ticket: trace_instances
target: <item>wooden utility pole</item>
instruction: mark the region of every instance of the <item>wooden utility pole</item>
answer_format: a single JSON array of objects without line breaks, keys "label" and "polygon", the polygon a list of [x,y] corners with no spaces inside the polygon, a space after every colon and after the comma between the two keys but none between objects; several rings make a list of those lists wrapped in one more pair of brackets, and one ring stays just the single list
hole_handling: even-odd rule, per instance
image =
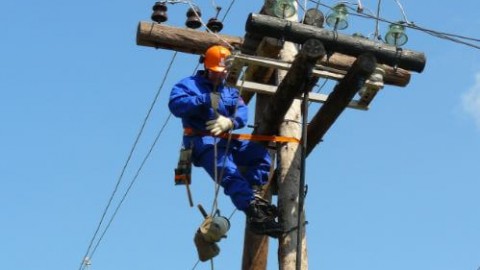
[{"label": "wooden utility pole", "polygon": [[[301,156],[297,154],[300,145],[296,143],[285,143],[277,150],[280,161],[278,170],[279,172],[277,181],[278,189],[278,205],[280,214],[278,219],[286,231],[296,224],[298,215],[302,215],[304,213],[298,213],[298,198]],[[289,233],[279,238],[278,257],[279,270],[294,270],[296,265],[297,243],[301,241],[302,256],[301,261],[302,269],[308,269],[307,239],[305,233],[301,239],[297,239],[297,233]],[[285,113],[278,129],[279,135],[300,138],[301,136],[301,126],[297,123],[301,122],[301,100],[293,100]],[[279,60],[293,62],[298,52],[296,44],[289,42],[285,42],[282,50],[279,56]],[[277,76],[278,85],[282,84],[287,75],[286,71],[278,71]],[[285,20],[289,21],[298,21],[298,14],[296,13]],[[268,6],[273,4],[277,1],[270,1],[266,0],[264,9],[269,10]],[[321,55],[306,57],[309,64],[312,59],[323,56]],[[300,54],[299,58],[303,58],[305,54]],[[301,84],[297,84],[292,87],[299,87]],[[284,85],[288,85],[289,78]],[[304,79],[306,74],[303,74]]]},{"label": "wooden utility pole", "polygon": [[[295,99],[296,96],[300,95],[305,91],[305,87],[310,87],[313,85],[304,83],[309,80],[313,68],[318,60],[325,55],[325,51],[321,43],[314,40],[309,40],[303,46],[300,52],[294,54],[293,62],[289,71],[281,78],[276,94],[265,103],[262,104],[263,108],[261,112],[262,117],[253,134],[272,135],[279,133],[283,136],[301,138],[301,132],[298,123],[301,122],[301,102]],[[296,154],[299,144],[297,143],[283,144],[278,151],[280,162],[280,176],[277,180],[278,192],[278,203],[280,214],[279,220],[286,231],[297,226],[298,208],[298,199],[300,167],[293,165],[300,162],[300,156]],[[296,229],[283,236],[279,239],[279,261],[280,269],[295,269],[296,256],[297,252],[297,238]],[[302,266],[307,267],[306,238],[304,233],[302,240]],[[286,44],[288,50],[283,52],[290,54],[291,50],[297,48],[292,44]],[[243,268],[246,269],[265,269],[252,264],[251,268]],[[250,248],[250,242],[246,242]],[[298,198],[293,201],[292,198]]]},{"label": "wooden utility pole", "polygon": [[[275,95],[269,100],[268,104],[264,107],[262,121],[254,131],[254,134],[271,135],[277,135],[280,126],[284,121],[284,117],[289,109],[292,105],[296,97],[301,95],[304,91],[305,83],[312,71],[315,64],[320,58],[324,56],[326,52],[322,44],[313,39],[307,41],[303,46],[301,51],[295,55],[290,69],[284,76],[279,84]],[[314,49],[309,47],[317,47]]]},{"label": "wooden utility pole", "polygon": [[[248,226],[248,222],[246,222],[244,238],[244,245],[242,263],[242,270],[266,270],[269,248],[269,237],[255,234],[250,231]],[[270,82],[274,70],[271,68],[256,66],[250,66],[245,73],[245,79],[251,81],[265,84]],[[277,58],[281,48],[277,42],[270,43],[268,39],[264,39],[255,46],[255,53],[260,56],[272,58]],[[270,96],[257,93],[255,107],[255,127],[260,123],[263,114],[263,110],[270,100]],[[264,190],[263,195],[264,199],[271,201],[272,197],[272,189],[270,188],[272,184],[273,170],[275,165],[272,161],[272,165],[269,181],[266,189]],[[248,103],[255,93],[243,91],[242,96],[243,100]],[[276,161],[276,154],[271,155],[273,161]]]},{"label": "wooden utility pole", "polygon": [[[299,149],[300,145],[297,143],[287,143],[280,146],[278,150],[280,162],[279,165],[279,172],[277,181],[278,187],[278,205],[280,212],[279,220],[286,231],[296,225],[298,215],[302,215],[304,213],[298,213],[298,202],[301,158]],[[302,269],[308,269],[307,238],[305,233],[301,239],[297,239],[296,230],[283,236],[279,240],[278,261],[280,270],[295,270],[297,250],[297,243],[301,241],[302,256],[301,261]],[[279,135],[286,136],[301,138],[301,124],[302,119],[301,114],[301,101],[296,99],[289,108],[279,128]],[[295,48],[295,44],[286,41],[282,60],[293,60],[288,58],[294,57]],[[279,74],[280,78],[284,74]]]},{"label": "wooden utility pole", "polygon": [[[140,22],[137,32],[137,45],[166,49],[195,54],[203,54],[206,49],[213,45],[232,46],[242,52],[233,65],[240,65],[239,69],[230,68],[229,84],[236,85],[240,80],[249,81],[249,91],[271,95],[257,94],[255,128],[254,133],[265,135],[278,135],[301,139],[302,106],[300,96],[312,89],[319,77],[334,79],[340,81],[330,95],[309,98],[325,103],[312,119],[307,132],[307,144],[304,150],[307,154],[313,150],[346,107],[365,109],[352,99],[377,66],[386,72],[381,83],[368,81],[366,86],[376,86],[378,90],[385,84],[400,86],[406,86],[410,80],[410,71],[421,72],[424,68],[426,60],[422,53],[401,49],[388,45],[344,35],[340,33],[298,23],[297,12],[287,19],[276,18],[270,13],[277,0],[265,0],[261,14],[250,14],[246,24],[247,33],[244,38],[169,26],[151,22]],[[301,177],[302,146],[297,143],[283,143],[277,148],[278,164],[277,184],[278,188],[278,204],[280,212],[280,221],[287,233],[279,239],[278,261],[279,269],[283,270],[308,269],[308,261],[306,233],[301,234],[299,240],[297,234],[298,216],[302,227],[305,220],[305,213],[299,209],[299,201],[302,190]],[[247,227],[245,234],[242,270],[267,270],[268,237],[251,234]],[[247,103],[254,94],[243,92],[242,96]],[[300,243],[301,258],[297,262],[297,243]],[[248,66],[243,78],[239,77],[244,66]],[[304,45],[298,53],[297,44]]]}]

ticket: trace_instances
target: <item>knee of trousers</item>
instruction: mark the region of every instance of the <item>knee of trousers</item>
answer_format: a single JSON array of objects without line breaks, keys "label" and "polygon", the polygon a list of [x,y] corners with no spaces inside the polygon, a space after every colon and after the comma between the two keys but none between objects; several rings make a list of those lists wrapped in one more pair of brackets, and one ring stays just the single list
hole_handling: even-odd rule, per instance
[{"label": "knee of trousers", "polygon": [[246,209],[250,203],[253,199],[254,195],[253,196],[253,191],[250,185],[246,180],[241,177],[234,177],[229,176],[222,178],[221,184],[224,190],[224,193],[231,198],[232,201],[237,208],[237,209],[242,210]]}]

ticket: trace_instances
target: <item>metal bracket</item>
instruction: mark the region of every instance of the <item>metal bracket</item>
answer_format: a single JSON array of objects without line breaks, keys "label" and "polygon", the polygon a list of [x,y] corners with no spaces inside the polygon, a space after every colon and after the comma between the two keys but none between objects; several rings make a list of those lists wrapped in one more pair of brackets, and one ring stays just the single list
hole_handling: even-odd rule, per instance
[{"label": "metal bracket", "polygon": [[[240,54],[233,54],[229,60],[231,64],[229,69],[229,73],[226,79],[227,84],[234,87],[241,88],[246,91],[273,95],[278,88],[275,86],[243,80],[240,78],[243,68],[254,65],[284,70],[288,70],[291,66],[290,62],[283,61],[270,58],[255,56]],[[360,110],[368,110],[370,103],[377,92],[384,87],[383,80],[374,80],[368,79],[365,84],[366,89],[369,89],[373,91],[368,92],[369,96],[361,96],[359,100],[353,100],[347,107]],[[317,64],[313,70],[312,75],[318,77],[340,81],[345,75],[345,71]],[[309,95],[309,101],[320,103],[324,103],[329,96],[325,94],[311,93]],[[298,99],[303,98],[299,96]]]}]

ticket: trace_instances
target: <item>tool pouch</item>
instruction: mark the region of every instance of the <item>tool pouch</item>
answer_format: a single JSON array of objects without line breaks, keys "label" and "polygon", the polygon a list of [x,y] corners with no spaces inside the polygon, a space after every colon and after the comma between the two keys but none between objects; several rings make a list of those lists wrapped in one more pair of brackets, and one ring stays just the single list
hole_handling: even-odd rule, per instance
[{"label": "tool pouch", "polygon": [[189,185],[191,184],[191,180],[192,158],[192,148],[182,148],[180,151],[179,160],[177,166],[177,168],[173,171],[175,171],[175,175],[174,179],[175,181],[175,185]]},{"label": "tool pouch", "polygon": [[198,254],[200,261],[204,262],[216,256],[220,253],[220,249],[216,243],[214,242],[207,241],[204,237],[203,233],[198,229],[194,237],[194,242],[197,249]]}]

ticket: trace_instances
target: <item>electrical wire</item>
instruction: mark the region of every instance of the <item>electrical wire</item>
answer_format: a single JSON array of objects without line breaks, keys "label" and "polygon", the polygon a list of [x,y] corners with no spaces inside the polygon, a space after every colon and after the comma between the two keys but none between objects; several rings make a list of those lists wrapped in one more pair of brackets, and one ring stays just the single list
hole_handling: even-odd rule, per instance
[{"label": "electrical wire", "polygon": [[[480,39],[476,38],[469,37],[457,34],[441,32],[439,31],[434,31],[436,32],[440,34],[445,35],[462,39],[473,41],[480,42]],[[412,26],[416,26],[413,22],[412,25]],[[434,30],[428,30],[427,28],[427,31],[432,31]]]},{"label": "electrical wire", "polygon": [[321,84],[315,92],[317,93],[321,93],[320,92],[329,80],[327,77],[322,84],[322,86]]},{"label": "electrical wire", "polygon": [[[307,139],[308,111],[308,106],[303,106],[302,127],[302,143],[300,153],[301,153],[300,176],[298,190],[298,196],[297,219],[297,230],[296,263],[296,270],[301,270],[302,245],[303,233],[301,222],[304,211],[305,191],[305,182],[306,160],[306,153],[307,145],[308,137]],[[308,88],[309,87],[305,87],[305,91],[303,94],[303,104],[307,104],[309,95]]]},{"label": "electrical wire", "polygon": [[222,19],[220,20],[223,22],[227,16],[236,0],[232,0],[230,3],[230,4],[227,9],[227,10],[224,15]]},{"label": "electrical wire", "polygon": [[[315,89],[315,93],[320,93],[320,92],[327,83],[330,80],[327,78],[325,78],[323,82],[318,88],[316,91]],[[308,107],[310,107],[310,105],[314,102],[310,101],[308,103]]]},{"label": "electrical wire", "polygon": [[379,32],[379,21],[378,19],[380,16],[381,0],[378,0],[376,15],[375,26],[374,38],[377,40],[378,39],[380,39]]},{"label": "electrical wire", "polygon": [[301,22],[304,22],[307,14],[307,6],[308,0],[304,0],[303,7],[304,12],[302,18]]},{"label": "electrical wire", "polygon": [[145,128],[147,122],[150,117],[152,111],[155,106],[157,101],[165,82],[172,65],[177,55],[177,52],[175,52],[172,57],[161,84],[156,93],[139,130],[132,146],[130,150],[127,158],[123,166],[119,177],[118,178],[113,191],[101,216],[100,220],[92,237],[90,241],[87,249],[79,267],[81,270],[86,258],[91,258],[91,254],[89,257],[89,253],[94,242],[99,232],[108,211],[122,181],[126,170],[129,164],[131,159]]},{"label": "electrical wire", "polygon": [[[480,39],[461,35],[452,33],[448,33],[440,31],[434,30],[419,26],[413,23],[409,23],[405,22],[404,27],[423,32],[430,35],[435,37],[471,47],[476,49],[480,49],[480,45],[475,44],[465,41],[466,40],[480,42]],[[378,20],[385,23],[393,24],[397,24],[400,22],[395,22],[377,16],[369,15],[364,13],[360,14],[355,12],[351,13],[351,15],[368,19]],[[315,0],[308,0],[313,3],[317,3],[322,6],[332,10],[334,9],[330,6],[326,5]],[[354,9],[349,7],[349,9],[354,10]]]},{"label": "electrical wire", "polygon": [[135,175],[132,179],[128,187],[122,197],[116,208],[103,232],[91,254],[89,257],[91,259],[109,228],[111,225],[117,214],[119,210],[126,198],[128,194],[138,178],[139,175],[147,161],[153,151],[153,150],[164,130],[167,125],[170,118],[172,114],[170,113],[164,122],[160,130],[157,134],[145,157],[144,158]]},{"label": "electrical wire", "polygon": [[191,270],[195,270],[200,261],[201,260],[197,260],[195,264],[194,265]]},{"label": "electrical wire", "polygon": [[[455,43],[462,44],[473,48],[480,49],[480,45],[474,44],[463,40],[461,39],[469,40],[480,41],[480,40],[473,38],[467,38],[454,34],[447,33],[429,29],[418,26],[414,24],[405,24],[404,26],[411,29],[417,30],[435,37],[442,39],[451,41]],[[366,18],[372,19],[376,19],[375,17],[367,14],[351,14],[353,15]],[[392,24],[397,24],[400,22],[395,22],[381,18],[378,18],[380,21]]]}]

